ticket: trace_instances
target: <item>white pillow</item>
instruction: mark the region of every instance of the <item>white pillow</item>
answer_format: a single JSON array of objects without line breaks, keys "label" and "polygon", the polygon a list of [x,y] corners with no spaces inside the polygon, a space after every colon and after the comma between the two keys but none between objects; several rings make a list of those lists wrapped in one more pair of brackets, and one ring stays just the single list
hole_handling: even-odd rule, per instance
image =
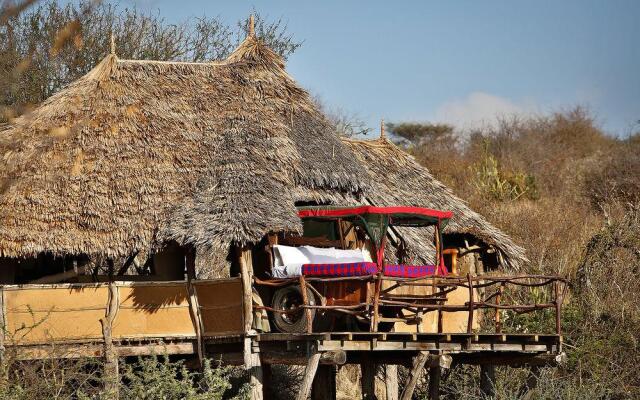
[{"label": "white pillow", "polygon": [[310,263],[309,258],[297,247],[288,246],[280,245],[274,245],[275,260],[276,266],[299,265]]}]

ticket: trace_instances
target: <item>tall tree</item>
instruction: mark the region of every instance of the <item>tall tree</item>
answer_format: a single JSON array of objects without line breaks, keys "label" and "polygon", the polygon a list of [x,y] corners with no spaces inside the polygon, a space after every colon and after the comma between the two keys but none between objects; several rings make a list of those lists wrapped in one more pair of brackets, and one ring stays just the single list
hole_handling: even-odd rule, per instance
[{"label": "tall tree", "polygon": [[[146,59],[180,61],[207,61],[225,58],[245,36],[247,24],[245,19],[229,25],[221,21],[219,17],[204,17],[191,19],[175,24],[167,22],[160,14],[143,12],[135,8],[120,8],[116,5],[86,0],[60,5],[54,0],[49,0],[26,9],[33,1],[0,1],[0,122],[11,118],[38,104],[65,85],[86,73],[110,52],[111,39],[113,35],[117,56],[128,59]],[[288,33],[286,24],[280,19],[268,21],[256,14],[256,33],[285,59],[301,45]]]}]

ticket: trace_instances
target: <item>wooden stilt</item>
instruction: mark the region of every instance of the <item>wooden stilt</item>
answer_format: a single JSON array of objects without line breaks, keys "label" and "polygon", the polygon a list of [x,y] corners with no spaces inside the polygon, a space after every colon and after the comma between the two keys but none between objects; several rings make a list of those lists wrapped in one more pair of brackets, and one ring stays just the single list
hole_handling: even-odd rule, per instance
[{"label": "wooden stilt", "polygon": [[250,378],[251,392],[250,396],[251,400],[264,400],[263,393],[264,389],[263,380],[263,370],[261,365],[257,365],[250,368],[249,372],[250,374]]},{"label": "wooden stilt", "polygon": [[336,386],[336,376],[337,370],[335,365],[319,365],[317,372],[312,384],[312,389],[311,396],[312,400],[335,400],[337,395]]},{"label": "wooden stilt", "polygon": [[361,371],[362,377],[361,379],[362,397],[364,399],[372,400],[377,398],[375,391],[376,366],[372,359],[366,356],[361,363]]},{"label": "wooden stilt", "polygon": [[385,367],[385,374],[386,378],[385,382],[386,388],[386,400],[398,400],[398,370],[397,365],[387,364]]},{"label": "wooden stilt", "polygon": [[440,391],[441,371],[442,371],[440,367],[429,367],[429,400],[439,400],[440,396]]},{"label": "wooden stilt", "polygon": [[428,352],[421,352],[414,358],[413,365],[410,371],[407,381],[400,397],[401,400],[409,400],[412,398],[415,388],[420,377],[424,369],[426,363],[429,358]]},{"label": "wooden stilt", "polygon": [[480,389],[482,394],[486,397],[495,397],[495,366],[487,364],[488,365],[481,365],[480,374]]},{"label": "wooden stilt", "polygon": [[300,389],[296,398],[298,400],[307,400],[311,392],[312,384],[314,379],[320,362],[321,354],[319,353],[313,353],[309,358],[307,365],[305,369],[305,373],[301,384]]},{"label": "wooden stilt", "polygon": [[272,367],[270,364],[266,364],[262,363],[262,380],[263,400],[272,400],[274,395],[272,389]]}]

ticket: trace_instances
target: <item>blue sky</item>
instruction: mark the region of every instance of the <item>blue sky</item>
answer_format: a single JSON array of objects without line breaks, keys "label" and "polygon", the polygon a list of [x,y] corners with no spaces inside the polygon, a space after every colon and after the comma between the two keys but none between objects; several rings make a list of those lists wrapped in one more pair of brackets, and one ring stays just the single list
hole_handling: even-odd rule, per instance
[{"label": "blue sky", "polygon": [[623,136],[640,127],[640,60],[640,0],[579,1],[347,1],[329,0],[312,2],[299,0],[231,1],[124,0],[119,4],[158,12],[170,21],[203,15],[218,16],[232,24],[255,9],[268,18],[282,17],[288,23],[289,31],[305,44],[288,60],[287,69],[304,87],[328,104],[357,114],[371,126],[378,126],[381,116],[387,121],[422,121],[449,122],[462,127],[489,122],[498,114],[523,113],[542,113],[582,105],[591,108],[599,123],[610,133]]}]

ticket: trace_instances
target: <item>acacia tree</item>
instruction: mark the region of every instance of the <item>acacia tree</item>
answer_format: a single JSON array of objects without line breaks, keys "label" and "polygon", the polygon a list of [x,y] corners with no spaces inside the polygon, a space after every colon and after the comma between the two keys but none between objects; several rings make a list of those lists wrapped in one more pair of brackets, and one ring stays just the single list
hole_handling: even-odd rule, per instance
[{"label": "acacia tree", "polygon": [[[226,57],[245,36],[247,25],[246,20],[241,20],[234,24],[226,24],[217,17],[203,17],[190,19],[176,24],[168,22],[157,13],[146,13],[134,8],[120,8],[116,5],[84,0],[61,5],[54,0],[49,0],[26,9],[33,1],[12,2],[0,0],[0,109],[0,123],[36,105],[70,82],[86,73],[110,52],[111,40],[113,35],[117,54],[120,58],[183,61],[209,61]],[[285,59],[301,45],[288,33],[286,24],[280,19],[268,21],[256,14],[256,34],[260,37]]]}]

